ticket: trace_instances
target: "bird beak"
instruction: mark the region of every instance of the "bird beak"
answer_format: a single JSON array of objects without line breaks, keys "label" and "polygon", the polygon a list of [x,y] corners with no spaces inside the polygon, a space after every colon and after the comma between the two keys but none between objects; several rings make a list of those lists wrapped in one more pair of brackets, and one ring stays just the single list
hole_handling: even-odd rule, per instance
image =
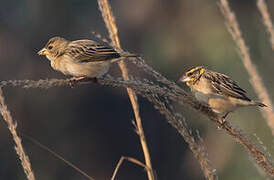
[{"label": "bird beak", "polygon": [[191,78],[184,75],[185,76],[183,76],[177,81],[182,82],[187,82],[191,80]]},{"label": "bird beak", "polygon": [[44,48],[42,49],[38,52],[38,55],[48,55],[48,53],[47,49]]}]

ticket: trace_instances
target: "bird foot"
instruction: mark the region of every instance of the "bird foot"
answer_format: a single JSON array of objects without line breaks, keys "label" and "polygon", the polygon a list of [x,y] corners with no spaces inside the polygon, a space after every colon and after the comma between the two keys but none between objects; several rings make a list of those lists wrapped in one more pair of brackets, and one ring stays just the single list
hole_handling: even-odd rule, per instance
[{"label": "bird foot", "polygon": [[220,125],[218,125],[218,129],[222,129],[224,126],[226,122],[226,120],[225,120],[227,116],[230,112],[227,112],[224,116],[223,115],[219,121]]},{"label": "bird foot", "polygon": [[71,88],[74,88],[77,83],[81,82],[85,82],[86,80],[86,82],[91,81],[94,83],[98,83],[98,79],[96,77],[92,78],[90,78],[82,76],[83,77],[73,77],[69,80],[69,84]]},{"label": "bird foot", "polygon": [[217,127],[218,130],[222,129],[224,126],[226,122],[225,118],[223,117],[218,121],[219,123],[219,125]]},{"label": "bird foot", "polygon": [[73,77],[69,80],[69,84],[71,88],[74,88],[76,84],[86,78],[87,77]]}]

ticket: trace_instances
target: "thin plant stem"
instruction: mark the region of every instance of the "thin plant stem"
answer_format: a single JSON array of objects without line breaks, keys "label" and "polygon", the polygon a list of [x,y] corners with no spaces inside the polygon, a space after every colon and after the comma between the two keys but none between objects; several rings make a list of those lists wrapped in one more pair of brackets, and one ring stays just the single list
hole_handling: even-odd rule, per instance
[{"label": "thin plant stem", "polygon": [[274,30],[270,15],[265,0],[257,0],[257,6],[262,16],[262,19],[268,33],[269,33],[270,37],[270,41],[273,52],[274,50]]},{"label": "thin plant stem", "polygon": [[[151,180],[155,180],[154,173],[153,175],[153,170],[150,156],[144,132],[139,111],[139,107],[137,97],[133,90],[127,87],[127,91],[131,102],[135,117],[138,130],[138,133],[142,147],[144,155],[146,166],[148,167],[147,170],[148,179]],[[118,35],[118,31],[110,5],[109,6],[108,0],[98,0],[99,9],[100,9],[103,18],[113,44],[117,47],[121,48],[119,39]],[[129,80],[128,70],[124,61],[119,61],[119,66],[122,72],[122,76],[125,80]]]},{"label": "thin plant stem", "polygon": [[74,169],[85,177],[90,180],[96,180],[90,176],[82,170],[75,165],[64,158],[60,155],[41,143],[35,139],[25,134],[22,134],[22,136],[26,138],[38,146],[51,154],[55,157],[62,161],[70,167]]},{"label": "thin plant stem", "polygon": [[[215,167],[214,169],[210,161],[209,162],[208,154],[201,138],[199,136],[200,142],[197,142],[194,137],[193,138],[192,131],[188,127],[185,120],[182,116],[181,114],[175,112],[173,108],[170,104],[171,103],[164,103],[163,100],[160,100],[159,96],[155,94],[151,93],[144,95],[143,96],[148,99],[151,103],[153,103],[155,107],[159,112],[165,116],[168,121],[181,135],[188,144],[190,149],[200,164],[201,168],[203,171],[205,178],[209,180],[218,180],[218,178]],[[169,108],[168,108],[166,104],[169,104]]]},{"label": "thin plant stem", "polygon": [[235,42],[238,48],[238,51],[244,65],[250,77],[250,82],[259,98],[261,102],[262,102],[268,106],[267,108],[261,108],[261,112],[263,116],[264,116],[266,120],[268,125],[272,132],[272,135],[274,135],[274,119],[273,106],[267,91],[259,74],[255,66],[255,64],[253,64],[249,53],[248,48],[243,38],[236,18],[234,14],[230,8],[227,0],[220,0],[220,6],[221,12],[222,12],[227,23],[226,22],[227,27]]},{"label": "thin plant stem", "polygon": [[21,163],[28,180],[35,180],[35,178],[34,174],[32,170],[30,161],[23,148],[22,141],[21,143],[21,139],[18,135],[16,129],[17,125],[15,121],[13,121],[12,117],[9,110],[8,109],[4,99],[3,93],[1,87],[0,89],[0,111],[5,122],[7,123],[8,127],[9,130],[12,136],[15,143],[15,150],[20,159]]},{"label": "thin plant stem", "polygon": [[138,160],[134,158],[130,157],[122,156],[117,164],[115,169],[111,178],[111,180],[114,180],[117,174],[120,167],[124,161],[125,160],[126,160],[144,168],[147,169],[146,165],[141,162]]}]

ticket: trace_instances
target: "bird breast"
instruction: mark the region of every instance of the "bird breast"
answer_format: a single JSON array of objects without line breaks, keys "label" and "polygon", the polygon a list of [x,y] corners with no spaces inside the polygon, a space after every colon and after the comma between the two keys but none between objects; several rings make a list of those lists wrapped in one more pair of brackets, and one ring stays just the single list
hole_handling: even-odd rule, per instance
[{"label": "bird breast", "polygon": [[215,94],[207,94],[202,92],[196,91],[194,91],[194,94],[197,100],[208,105],[210,107],[211,107],[214,112],[220,114],[224,115],[225,113],[234,111],[238,106],[234,101],[229,100],[229,98],[224,96],[222,96]]},{"label": "bird breast", "polygon": [[69,75],[77,77],[83,76],[92,78],[95,77],[99,77],[103,75],[108,71],[110,64],[108,61],[104,61],[84,62],[75,62],[72,58],[66,57],[60,57],[53,60],[51,61],[51,65],[53,68],[54,69],[61,72],[66,75]]},{"label": "bird breast", "polygon": [[191,87],[192,92],[193,92],[197,100],[201,102],[209,105],[215,113],[222,114],[224,114],[228,112],[234,111],[237,107],[238,106],[235,101],[231,101],[228,97],[220,95],[214,92],[211,86],[210,82],[208,82],[208,80],[204,78],[200,78],[199,82],[198,82]]}]

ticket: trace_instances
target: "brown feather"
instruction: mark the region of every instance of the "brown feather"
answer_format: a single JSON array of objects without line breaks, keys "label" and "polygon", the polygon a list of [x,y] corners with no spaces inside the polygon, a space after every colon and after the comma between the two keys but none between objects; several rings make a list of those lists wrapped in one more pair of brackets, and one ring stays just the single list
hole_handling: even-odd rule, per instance
[{"label": "brown feather", "polygon": [[223,74],[207,70],[207,71],[204,75],[205,78],[211,81],[212,85],[212,88],[219,94],[244,100],[248,101],[252,101],[247,97],[246,92],[246,91],[241,88],[237,85],[237,83],[227,76]]},{"label": "brown feather", "polygon": [[91,40],[76,40],[78,41],[73,41],[68,44],[69,49],[68,47],[66,53],[66,54],[70,55],[73,59],[78,60],[78,62],[88,62],[101,61],[105,61],[121,57],[121,55],[112,48],[106,46],[100,45],[99,45],[95,42]]}]

